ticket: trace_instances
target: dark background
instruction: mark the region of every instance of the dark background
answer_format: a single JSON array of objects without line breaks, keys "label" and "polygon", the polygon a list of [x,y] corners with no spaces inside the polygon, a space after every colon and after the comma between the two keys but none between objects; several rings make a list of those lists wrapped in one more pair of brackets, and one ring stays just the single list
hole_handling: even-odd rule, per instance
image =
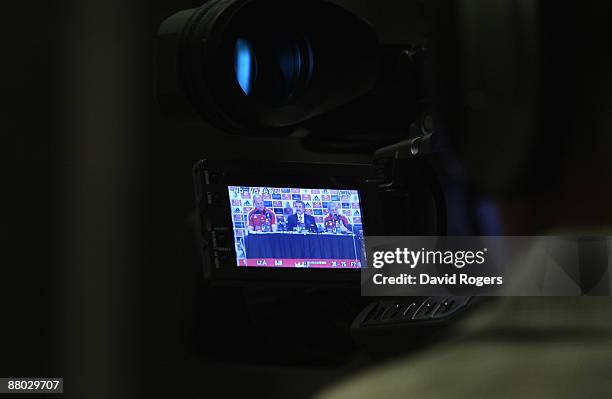
[{"label": "dark background", "polygon": [[[162,397],[228,397],[252,395],[259,397],[305,397],[344,373],[344,368],[308,368],[239,366],[207,360],[191,349],[199,337],[190,330],[198,311],[197,290],[201,282],[194,279],[185,223],[193,207],[190,168],[202,157],[269,157],[257,148],[269,148],[270,141],[227,136],[207,126],[190,126],[164,118],[155,101],[156,31],[161,20],[179,10],[199,6],[198,1],[85,0],[30,2],[2,1],[2,130],[4,140],[3,217],[0,300],[1,306],[0,377],[64,377],[67,397]],[[421,2],[385,1],[344,1],[351,8],[369,17],[379,29],[383,40],[402,43],[421,29]],[[366,155],[313,154],[303,149],[296,140],[273,144],[280,159],[331,161],[368,160]]]}]

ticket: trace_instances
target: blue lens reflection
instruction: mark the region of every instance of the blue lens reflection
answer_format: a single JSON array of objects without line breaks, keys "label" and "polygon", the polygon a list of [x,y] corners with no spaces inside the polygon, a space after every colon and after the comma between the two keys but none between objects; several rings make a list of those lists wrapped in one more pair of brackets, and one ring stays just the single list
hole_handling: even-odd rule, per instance
[{"label": "blue lens reflection", "polygon": [[[261,102],[276,105],[285,103],[294,98],[297,93],[308,84],[311,78],[313,69],[313,52],[309,42],[306,38],[279,38],[267,39],[257,38],[248,40],[243,37],[236,39],[234,50],[234,62],[235,78],[244,94]],[[254,53],[257,48],[258,54]]]},{"label": "blue lens reflection", "polygon": [[240,86],[246,95],[250,94],[252,87],[252,82],[256,79],[257,69],[256,61],[252,47],[249,42],[243,39],[237,39],[234,58],[235,65],[235,74]]}]

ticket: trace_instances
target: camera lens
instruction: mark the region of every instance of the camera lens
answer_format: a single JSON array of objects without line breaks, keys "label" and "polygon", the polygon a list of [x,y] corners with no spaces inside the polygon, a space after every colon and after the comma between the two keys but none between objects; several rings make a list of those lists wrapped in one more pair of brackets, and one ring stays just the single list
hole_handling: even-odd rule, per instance
[{"label": "camera lens", "polygon": [[252,47],[248,41],[244,39],[238,39],[235,47],[234,66],[236,77],[241,88],[246,95],[250,95],[252,86],[257,77],[257,61]]},{"label": "camera lens", "polygon": [[236,79],[245,95],[251,97],[269,105],[282,105],[288,103],[306,87],[312,76],[313,62],[313,52],[312,47],[306,39],[281,37],[266,37],[261,36],[250,39],[240,37],[236,41],[234,52],[234,66]]},{"label": "camera lens", "polygon": [[[190,110],[221,129],[238,134],[287,135],[299,124],[336,109],[365,95],[372,90],[378,79],[380,47],[376,33],[367,22],[342,7],[324,0],[209,0],[198,9],[179,12],[166,20],[160,28],[160,48],[169,54],[160,67],[161,102],[169,109],[183,109],[186,101]],[[176,53],[176,62],[169,57]]]}]

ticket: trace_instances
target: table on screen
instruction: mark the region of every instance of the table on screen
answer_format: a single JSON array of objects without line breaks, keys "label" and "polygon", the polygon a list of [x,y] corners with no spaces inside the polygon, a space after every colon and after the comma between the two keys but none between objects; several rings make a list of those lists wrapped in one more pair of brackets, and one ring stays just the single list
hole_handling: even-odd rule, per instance
[{"label": "table on screen", "polygon": [[358,259],[363,263],[362,237],[351,234],[298,234],[276,233],[261,233],[259,234],[251,234],[245,237],[245,245],[246,253],[248,258],[276,258],[293,259],[297,258],[316,259]]}]

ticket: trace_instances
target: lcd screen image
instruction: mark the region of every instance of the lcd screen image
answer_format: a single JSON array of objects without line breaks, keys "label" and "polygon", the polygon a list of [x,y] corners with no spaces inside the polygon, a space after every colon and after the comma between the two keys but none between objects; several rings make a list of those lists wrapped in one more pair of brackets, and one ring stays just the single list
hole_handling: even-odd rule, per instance
[{"label": "lcd screen image", "polygon": [[362,212],[358,190],[344,189],[275,188],[271,187],[228,186],[236,253],[237,266],[241,267],[330,268],[360,268],[364,263],[362,237],[363,233]]}]

